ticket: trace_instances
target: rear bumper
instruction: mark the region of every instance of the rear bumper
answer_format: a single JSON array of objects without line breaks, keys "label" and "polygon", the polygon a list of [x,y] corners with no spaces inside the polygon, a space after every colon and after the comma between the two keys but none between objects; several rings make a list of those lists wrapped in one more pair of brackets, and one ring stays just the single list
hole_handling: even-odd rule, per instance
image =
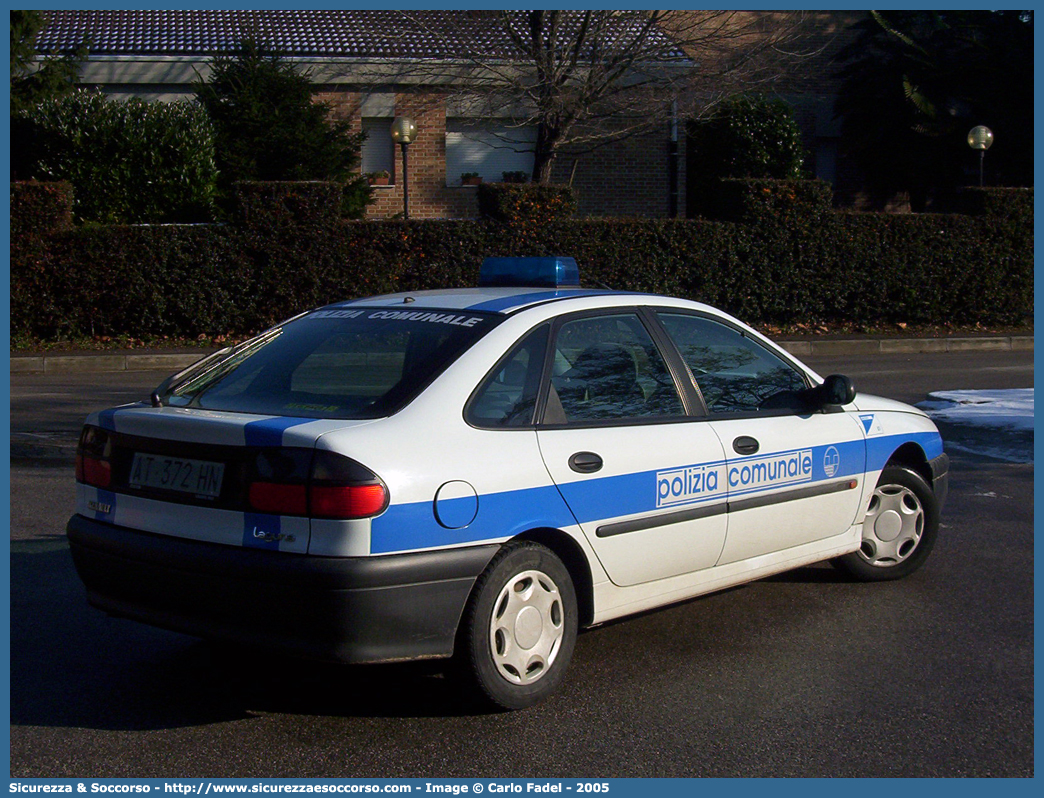
[{"label": "rear bumper", "polygon": [[933,490],[936,496],[940,510],[941,510],[946,501],[948,494],[948,482],[949,458],[946,453],[942,453],[937,457],[931,460],[929,464],[932,474],[932,482]]},{"label": "rear bumper", "polygon": [[499,547],[491,545],[408,554],[358,558],[320,557],[244,549],[145,533],[73,515],[66,528],[76,569],[85,584],[89,603],[109,613],[196,636],[277,648],[309,658],[355,663],[378,662],[451,656],[459,618],[475,581]]}]

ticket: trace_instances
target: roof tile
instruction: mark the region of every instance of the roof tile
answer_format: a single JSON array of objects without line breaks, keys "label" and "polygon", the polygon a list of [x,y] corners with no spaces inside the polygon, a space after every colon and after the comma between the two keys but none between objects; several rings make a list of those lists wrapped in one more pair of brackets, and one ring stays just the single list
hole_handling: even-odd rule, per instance
[{"label": "roof tile", "polygon": [[[497,17],[486,12],[450,11],[426,11],[410,12],[353,10],[115,11],[46,11],[49,21],[36,40],[37,51],[46,53],[74,51],[86,42],[91,55],[210,55],[233,49],[244,37],[259,39],[272,49],[290,56],[381,58],[419,58],[464,57],[474,52],[493,57],[510,57],[514,50]],[[634,17],[623,17],[616,33],[624,42],[633,28]],[[521,29],[525,19],[520,11],[512,22]],[[566,27],[578,18],[578,11],[564,18]],[[670,57],[684,57],[680,50]]]}]

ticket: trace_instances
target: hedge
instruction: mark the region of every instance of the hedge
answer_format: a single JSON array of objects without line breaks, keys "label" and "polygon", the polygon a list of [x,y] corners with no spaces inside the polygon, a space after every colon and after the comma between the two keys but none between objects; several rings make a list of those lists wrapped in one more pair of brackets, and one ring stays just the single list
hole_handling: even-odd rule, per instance
[{"label": "hedge", "polygon": [[69,182],[47,182],[27,181],[12,183],[10,196],[11,214],[11,237],[16,238],[29,235],[44,235],[48,233],[70,228],[72,224],[73,187]]},{"label": "hedge", "polygon": [[690,213],[716,219],[720,199],[717,192],[725,179],[778,179],[795,180],[800,177],[807,154],[801,143],[801,134],[791,106],[781,100],[755,95],[743,95],[724,102],[709,119],[689,123],[686,130],[687,155],[689,162],[698,164],[698,169],[691,169],[687,185],[687,200]]},{"label": "hedge", "polygon": [[509,224],[531,224],[540,225],[572,216],[576,209],[576,202],[572,189],[565,185],[549,185],[526,183],[504,182],[479,185],[477,199],[481,217]]},{"label": "hedge", "polygon": [[283,227],[287,225],[320,225],[327,224],[341,216],[343,186],[339,183],[324,181],[242,181],[232,184],[232,209],[231,220],[236,224],[254,227]]},{"label": "hedge", "polygon": [[807,154],[801,144],[801,131],[794,117],[793,107],[784,101],[754,94],[732,97],[718,106],[711,117],[689,123],[687,130],[687,142],[693,156],[700,160],[699,174],[715,178],[761,178],[794,179],[801,177],[803,164]]},{"label": "hedge", "polygon": [[1033,227],[1014,215],[903,215],[781,211],[770,202],[752,224],[698,220],[560,220],[537,226],[512,226],[486,220],[353,222],[329,217],[326,203],[302,203],[327,221],[305,214],[305,224],[284,208],[243,214],[240,224],[159,227],[93,226],[35,236],[13,235],[11,269],[12,333],[46,340],[82,335],[214,335],[254,331],[305,308],[337,300],[392,291],[475,285],[481,260],[488,255],[570,255],[577,258],[585,284],[687,296],[728,310],[749,322],[781,324],[799,322],[1022,324],[1033,317]]},{"label": "hedge", "polygon": [[26,334],[44,339],[94,335],[196,335],[209,331],[245,330],[256,324],[251,301],[244,307],[243,296],[252,289],[241,270],[244,262],[232,248],[232,239],[215,225],[147,227],[125,226],[92,226],[51,234],[46,248],[25,252],[13,244],[11,267],[11,304],[12,334]]},{"label": "hedge", "polygon": [[705,214],[709,218],[727,221],[739,221],[757,224],[768,222],[774,224],[789,223],[794,216],[803,219],[819,218],[832,210],[832,189],[829,183],[819,180],[775,179],[739,179],[727,178],[717,182],[712,193],[714,201]]},{"label": "hedge", "polygon": [[1015,219],[1032,223],[1033,213],[1034,190],[1031,188],[969,187],[959,190],[956,196],[953,210],[958,213],[978,216],[983,215]]},{"label": "hedge", "polygon": [[77,187],[73,211],[78,220],[106,223],[146,223],[191,222],[210,219],[217,175],[214,163],[213,129],[205,110],[194,102],[153,103],[137,99],[121,101],[107,99],[102,94],[82,90],[45,100],[11,121],[21,127],[19,134],[26,146],[20,170],[40,180],[67,180]]}]

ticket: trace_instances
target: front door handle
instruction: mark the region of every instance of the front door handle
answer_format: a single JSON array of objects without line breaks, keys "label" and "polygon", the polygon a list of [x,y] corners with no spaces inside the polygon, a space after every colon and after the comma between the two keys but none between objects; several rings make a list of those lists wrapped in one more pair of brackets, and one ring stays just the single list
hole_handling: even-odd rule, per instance
[{"label": "front door handle", "polygon": [[739,436],[733,442],[733,447],[735,452],[742,455],[747,455],[754,454],[759,450],[760,446],[759,442],[755,438],[748,436]]},{"label": "front door handle", "polygon": [[594,473],[601,469],[603,465],[603,459],[598,455],[591,452],[579,452],[572,455],[569,459],[568,464],[571,470],[580,473]]}]

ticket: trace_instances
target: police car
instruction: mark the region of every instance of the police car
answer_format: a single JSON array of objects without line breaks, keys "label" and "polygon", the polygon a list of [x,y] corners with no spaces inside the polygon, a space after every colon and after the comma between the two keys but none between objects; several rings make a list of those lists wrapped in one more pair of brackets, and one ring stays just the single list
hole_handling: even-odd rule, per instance
[{"label": "police car", "polygon": [[580,288],[576,263],[567,258],[489,258],[483,265],[479,288],[413,292],[346,301],[303,313],[237,346],[220,351],[166,380],[147,401],[94,413],[83,429],[76,460],[77,510],[67,526],[74,561],[91,604],[111,614],[202,637],[276,647],[308,657],[354,663],[445,657],[489,702],[504,708],[523,708],[549,695],[563,680],[579,629],[827,559],[858,580],[890,580],[922,566],[936,538],[949,467],[938,430],[924,414],[909,405],[855,392],[846,376],[819,376],[748,326],[704,304],[661,296]]}]

